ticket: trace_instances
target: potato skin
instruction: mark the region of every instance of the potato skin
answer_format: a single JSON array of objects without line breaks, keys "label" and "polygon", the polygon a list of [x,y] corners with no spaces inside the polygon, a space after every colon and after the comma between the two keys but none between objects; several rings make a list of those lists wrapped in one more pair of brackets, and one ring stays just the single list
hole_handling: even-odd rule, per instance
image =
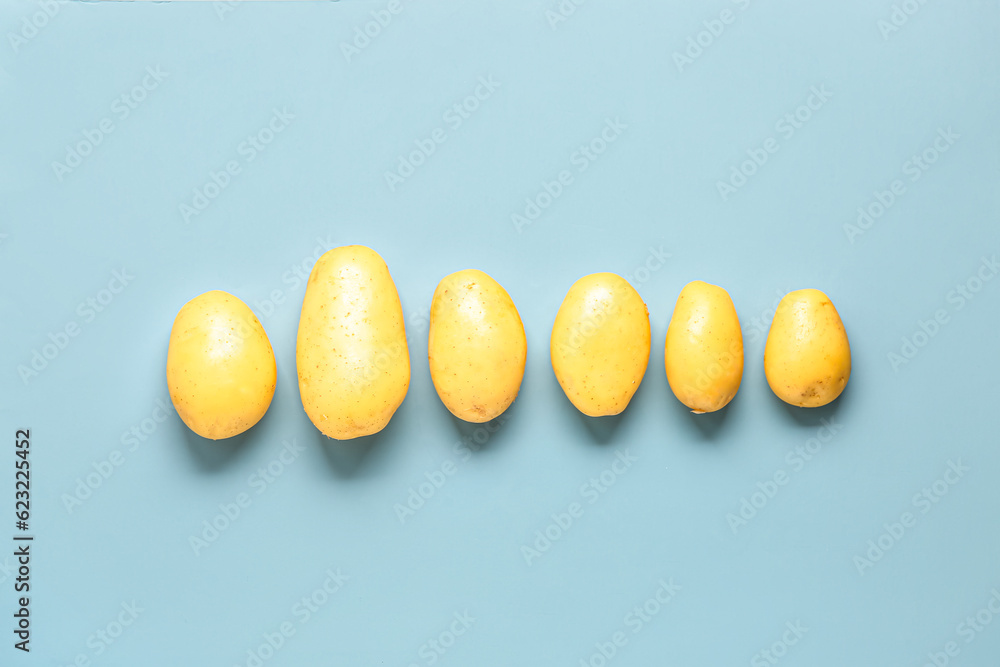
[{"label": "potato skin", "polygon": [[744,356],[742,334],[736,309],[727,291],[723,288],[700,281],[693,281],[683,288],[676,303],[666,336],[664,353],[666,373],[670,387],[677,399],[697,414],[716,411],[726,406],[735,396],[740,386],[744,367]]},{"label": "potato skin", "polygon": [[382,257],[370,248],[355,245],[334,248],[323,255],[315,264],[308,280],[299,322],[296,356],[300,395],[305,411],[315,426],[328,437],[343,440],[374,434],[385,427],[405,397],[410,379],[410,366],[402,308],[394,282]]},{"label": "potato skin", "polygon": [[169,342],[166,375],[171,400],[182,421],[197,434],[210,439],[228,438],[244,432],[257,423],[267,411],[274,394],[276,383],[276,362],[267,334],[250,308],[238,298],[224,291],[209,291],[187,302],[178,313],[174,321]]},{"label": "potato skin", "polygon": [[513,301],[503,287],[487,274],[474,268],[447,275],[437,286],[431,304],[428,340],[428,356],[431,378],[437,392],[443,403],[454,416],[473,423],[486,423],[503,413],[517,396],[523,377],[526,359],[526,338],[522,322]]},{"label": "potato skin", "polygon": [[581,278],[571,287],[557,313],[550,340],[551,361],[558,382],[573,405],[587,416],[605,416],[619,414],[625,409],[642,381],[648,362],[651,340],[648,311],[640,296],[626,280],[614,273],[596,273]]},{"label": "potato skin", "polygon": [[774,393],[784,402],[801,407],[820,407],[833,401],[841,394],[851,374],[851,355],[848,337],[838,312],[827,295],[817,289],[803,289],[788,293],[779,303],[772,321],[765,348],[764,365],[768,383]]}]

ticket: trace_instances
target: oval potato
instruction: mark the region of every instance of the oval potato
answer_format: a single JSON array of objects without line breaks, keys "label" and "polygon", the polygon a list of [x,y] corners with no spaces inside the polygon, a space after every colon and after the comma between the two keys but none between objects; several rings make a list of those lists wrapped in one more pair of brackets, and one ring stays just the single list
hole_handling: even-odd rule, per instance
[{"label": "oval potato", "polygon": [[242,300],[224,291],[209,291],[187,302],[178,313],[174,321],[169,342],[166,372],[168,388],[173,405],[184,423],[196,433],[206,438],[217,439],[232,437],[249,429],[261,419],[270,405],[276,387],[276,363],[272,348],[264,328],[251,310]]},{"label": "oval potato", "polygon": [[648,362],[651,340],[648,311],[640,296],[626,280],[614,273],[596,273],[581,278],[571,287],[557,313],[550,340],[551,361],[558,382],[573,405],[588,416],[618,415],[625,409],[642,381]]},{"label": "oval potato", "polygon": [[665,369],[670,387],[677,399],[697,414],[720,410],[732,400],[740,387],[744,364],[743,340],[738,315],[726,289],[700,281],[693,281],[683,288],[676,303],[665,340]]},{"label": "oval potato", "polygon": [[335,248],[324,254],[315,264],[308,280],[299,322],[296,355],[300,394],[304,409],[315,426],[328,437],[344,440],[377,433],[386,426],[406,395],[410,378],[410,366],[402,308],[395,285],[383,259],[371,248],[356,245]]},{"label": "oval potato", "polygon": [[851,355],[848,337],[838,312],[826,294],[816,289],[803,289],[789,293],[780,301],[773,317],[765,348],[764,364],[767,381],[773,392],[784,402],[801,407],[820,407],[833,401],[841,394],[851,374]]},{"label": "oval potato", "polygon": [[450,274],[439,283],[432,299],[428,340],[428,355],[431,378],[439,397],[450,412],[458,418],[475,423],[488,422],[503,413],[517,396],[523,377],[526,359],[526,338],[522,322],[513,301],[503,287],[483,271],[469,269]]}]

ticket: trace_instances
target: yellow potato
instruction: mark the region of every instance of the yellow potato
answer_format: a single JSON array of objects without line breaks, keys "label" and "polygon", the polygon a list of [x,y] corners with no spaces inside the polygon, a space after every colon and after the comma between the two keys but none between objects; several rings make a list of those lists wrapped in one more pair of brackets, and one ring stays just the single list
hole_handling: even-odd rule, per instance
[{"label": "yellow potato", "polygon": [[588,416],[618,415],[625,409],[642,381],[648,362],[651,341],[648,311],[640,296],[626,280],[613,273],[598,273],[583,277],[571,287],[557,313],[550,341],[551,360],[557,380],[573,405]]},{"label": "yellow potato", "polygon": [[428,354],[431,377],[437,393],[449,411],[458,418],[475,423],[488,422],[503,413],[517,396],[524,373],[526,357],[526,339],[523,325],[513,301],[501,285],[484,272],[471,269],[449,274],[439,284],[432,299],[428,340]]},{"label": "yellow potato", "polygon": [[250,308],[238,298],[224,291],[209,291],[191,300],[182,307],[174,320],[169,343],[166,372],[170,396],[177,413],[188,427],[205,438],[216,439],[232,437],[249,429],[264,416],[273,398],[276,382],[276,362],[271,345],[264,329]]},{"label": "yellow potato", "polygon": [[299,322],[296,355],[300,394],[305,411],[315,426],[327,436],[338,439],[349,439],[376,433],[384,428],[405,397],[410,379],[410,366],[401,304],[395,285],[384,261],[375,251],[363,246],[345,246],[330,250],[316,262],[308,280]]},{"label": "yellow potato", "polygon": [[685,286],[678,297],[665,339],[665,369],[669,384],[677,399],[698,414],[717,411],[726,406],[736,394],[741,383],[744,361],[742,334],[737,313],[728,292],[723,288],[700,281],[694,281]]},{"label": "yellow potato", "polygon": [[773,392],[786,403],[802,407],[818,407],[830,403],[840,395],[847,383],[851,373],[851,356],[848,338],[838,312],[826,294],[816,289],[804,289],[791,292],[780,301],[773,317],[765,348],[764,364],[767,380]]}]

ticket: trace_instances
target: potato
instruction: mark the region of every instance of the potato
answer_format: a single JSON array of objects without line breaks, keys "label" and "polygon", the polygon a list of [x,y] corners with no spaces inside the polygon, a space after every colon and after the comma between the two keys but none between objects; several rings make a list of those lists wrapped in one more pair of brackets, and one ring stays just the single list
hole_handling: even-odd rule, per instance
[{"label": "potato", "polygon": [[471,269],[450,274],[439,283],[432,299],[428,340],[428,357],[432,381],[440,398],[449,411],[458,418],[475,423],[488,422],[503,413],[517,396],[523,377],[526,359],[526,338],[522,322],[513,301],[501,285],[484,272]]},{"label": "potato", "polygon": [[581,278],[570,289],[557,313],[550,340],[551,361],[557,380],[573,405],[588,416],[618,415],[625,409],[642,381],[648,362],[651,340],[648,311],[640,296],[625,279],[613,273],[596,273]]},{"label": "potato", "polygon": [[166,371],[168,388],[173,405],[184,423],[197,434],[210,439],[228,438],[247,431],[262,418],[271,403],[276,385],[276,364],[271,344],[260,322],[248,306],[238,298],[224,291],[209,291],[187,302],[178,313],[174,321],[169,342]]},{"label": "potato", "polygon": [[724,407],[734,398],[741,384],[744,363],[743,342],[738,316],[728,292],[723,288],[700,281],[694,281],[685,286],[678,297],[667,332],[665,343],[665,368],[668,382],[675,396],[696,414],[717,411]]},{"label": "potato", "polygon": [[315,264],[308,280],[299,322],[296,355],[300,394],[305,411],[315,426],[328,437],[344,440],[377,433],[385,427],[405,397],[410,379],[410,365],[401,303],[393,280],[383,259],[372,249],[362,246],[344,246],[327,251]]},{"label": "potato", "polygon": [[773,317],[765,348],[764,362],[766,378],[773,392],[786,403],[802,407],[819,407],[834,401],[845,388],[851,373],[851,356],[848,338],[838,312],[826,294],[816,289],[804,289],[791,292],[780,301]]}]

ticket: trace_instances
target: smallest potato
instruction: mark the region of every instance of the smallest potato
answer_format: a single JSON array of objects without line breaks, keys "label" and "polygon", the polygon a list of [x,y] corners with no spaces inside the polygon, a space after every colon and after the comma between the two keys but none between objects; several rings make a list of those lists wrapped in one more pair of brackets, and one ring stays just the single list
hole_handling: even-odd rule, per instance
[{"label": "smallest potato", "polygon": [[475,423],[487,422],[503,413],[517,396],[523,377],[526,359],[526,338],[522,322],[513,301],[501,285],[483,271],[468,269],[448,275],[438,285],[432,300],[428,343],[428,354],[431,377],[437,393],[448,410],[458,418]]},{"label": "smallest potato", "polygon": [[211,291],[198,296],[184,305],[176,316],[170,336],[166,371],[168,388],[172,402],[183,422],[197,434],[210,439],[228,438],[244,432],[257,423],[267,411],[274,394],[276,382],[276,362],[270,342],[260,322],[248,306],[238,298],[224,291]]}]

